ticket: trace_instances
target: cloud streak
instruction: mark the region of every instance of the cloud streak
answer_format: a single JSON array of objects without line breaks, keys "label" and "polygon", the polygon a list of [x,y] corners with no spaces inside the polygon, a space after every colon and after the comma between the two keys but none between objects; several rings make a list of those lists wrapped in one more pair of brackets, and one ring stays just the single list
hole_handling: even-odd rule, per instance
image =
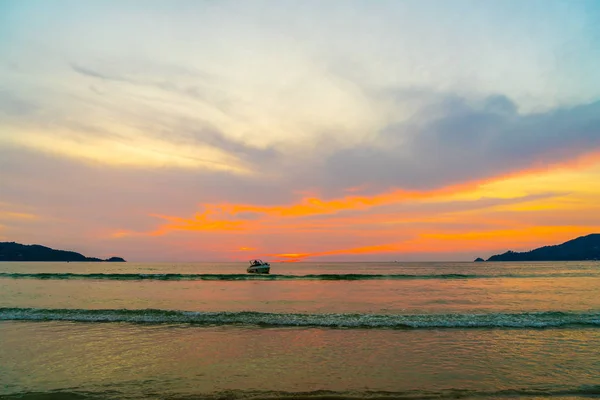
[{"label": "cloud streak", "polygon": [[51,245],[88,246],[94,255],[122,250],[127,259],[171,257],[225,259],[247,255],[241,248],[280,259],[372,258],[422,253],[421,258],[455,250],[463,256],[472,248],[505,250],[503,246],[562,238],[597,226],[599,192],[590,189],[600,180],[600,62],[598,7],[592,2],[495,3],[449,2],[402,3],[397,1],[285,2],[147,2],[142,13],[135,2],[64,0],[54,5],[5,0],[0,26],[0,180],[2,237]]},{"label": "cloud streak", "polygon": [[334,152],[324,163],[325,184],[347,187],[369,183],[376,187],[402,187],[412,189],[426,189],[468,181],[474,181],[543,165],[553,165],[600,149],[600,101],[571,108],[554,110],[544,113],[529,115],[518,114],[515,104],[504,96],[494,96],[472,105],[464,98],[443,99],[438,104],[424,109],[411,121],[386,127],[378,133],[374,143],[364,143]]}]

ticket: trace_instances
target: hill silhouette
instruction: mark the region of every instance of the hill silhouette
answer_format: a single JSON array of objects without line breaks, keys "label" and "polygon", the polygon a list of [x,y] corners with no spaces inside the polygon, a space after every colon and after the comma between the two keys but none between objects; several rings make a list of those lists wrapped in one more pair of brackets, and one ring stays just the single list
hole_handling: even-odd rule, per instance
[{"label": "hill silhouette", "polygon": [[93,257],[87,257],[79,253],[71,251],[58,250],[36,244],[32,245],[25,245],[14,242],[0,242],[0,261],[62,261],[85,262],[100,262],[104,261],[111,262],[126,262],[122,257],[112,257],[105,260]]},{"label": "hill silhouette", "polygon": [[600,260],[600,234],[590,234],[590,235],[579,237],[561,244],[541,247],[527,252],[519,252],[509,251],[502,254],[492,256],[486,261],[573,261],[596,260]]}]

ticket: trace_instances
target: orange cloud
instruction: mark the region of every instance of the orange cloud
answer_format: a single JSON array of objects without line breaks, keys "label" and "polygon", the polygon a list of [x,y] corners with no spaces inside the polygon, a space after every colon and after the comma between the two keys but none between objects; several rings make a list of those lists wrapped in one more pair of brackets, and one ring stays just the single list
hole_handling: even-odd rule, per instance
[{"label": "orange cloud", "polygon": [[[297,203],[269,206],[241,204],[204,204],[204,211],[189,218],[152,214],[166,222],[153,231],[142,233],[119,231],[112,236],[142,235],[159,236],[176,231],[226,235],[218,238],[230,238],[229,249],[235,248],[234,253],[253,252],[261,256],[274,258],[282,262],[293,262],[319,257],[384,253],[455,252],[478,250],[482,252],[503,249],[518,249],[563,241],[589,232],[597,226],[590,224],[573,224],[569,226],[555,218],[548,222],[532,217],[544,211],[553,211],[555,216],[561,213],[590,211],[587,215],[597,215],[600,190],[589,184],[600,178],[600,158],[596,152],[573,161],[560,163],[552,170],[541,173],[539,168],[479,182],[470,182],[427,191],[395,190],[370,196],[353,194],[334,199],[324,200],[314,196],[306,196]],[[426,203],[427,207],[404,209],[400,211],[379,206]],[[279,252],[267,251],[264,247],[287,249]],[[323,235],[330,235],[336,240],[322,241]],[[305,235],[310,232],[315,240],[307,241]],[[294,245],[288,246],[285,241],[294,241]],[[562,191],[556,195],[551,194],[558,189]],[[488,201],[494,199],[504,199],[498,202]],[[461,207],[452,207],[458,201]]]},{"label": "orange cloud", "polygon": [[153,216],[170,221],[170,223],[162,226],[149,234],[155,236],[162,235],[172,230],[203,231],[237,231],[247,229],[248,224],[247,221],[218,219],[214,219],[211,217],[217,213],[211,208],[204,213],[200,214],[196,214],[195,218],[191,219],[187,219],[179,217],[167,216],[154,214]]},{"label": "orange cloud", "polygon": [[333,250],[309,253],[293,253],[271,254],[267,254],[267,256],[280,258],[284,261],[288,262],[292,261],[293,262],[302,260],[308,258],[346,254],[361,254],[378,253],[391,252],[395,251],[403,245],[399,244],[387,244],[383,245],[363,246],[354,248]]},{"label": "orange cloud", "polygon": [[[171,223],[163,225],[151,234],[156,235],[161,235],[173,230],[208,231],[236,231],[255,229],[259,228],[264,220],[271,218],[294,218],[321,215],[334,214],[344,211],[354,211],[367,210],[374,207],[398,203],[410,200],[415,200],[431,198],[453,192],[467,186],[459,185],[430,191],[413,191],[397,190],[372,196],[347,196],[342,198],[329,200],[322,200],[315,197],[304,198],[297,204],[274,206],[267,206],[236,204],[204,204],[205,212],[196,214],[194,218],[188,219],[180,217],[153,214],[153,216],[169,221]],[[242,213],[251,213],[258,214],[263,219],[251,220],[235,219]]]},{"label": "orange cloud", "polygon": [[[28,212],[22,211],[22,208],[19,206],[0,202],[0,220],[36,220],[40,218],[38,215]],[[15,211],[15,209],[20,209],[19,211]]]},{"label": "orange cloud", "polygon": [[0,218],[5,219],[24,219],[29,220],[36,219],[39,218],[35,215],[29,213],[9,212],[0,212]]},{"label": "orange cloud", "polygon": [[[483,186],[498,182],[502,182],[537,174],[544,169],[547,173],[548,166],[538,166],[532,169],[478,182],[469,182],[426,191],[408,190],[395,190],[370,196],[361,196],[353,195],[331,200],[322,200],[316,197],[306,197],[296,204],[271,206],[267,206],[240,204],[204,204],[205,211],[191,219],[170,216],[154,215],[172,222],[163,226],[154,233],[158,235],[166,233],[170,230],[206,230],[215,231],[220,230],[231,231],[257,228],[261,223],[234,218],[244,213],[253,213],[263,217],[282,218],[290,218],[334,214],[344,211],[354,211],[367,210],[375,207],[416,200],[425,201],[447,201],[461,194],[482,197],[485,193],[481,190]],[[600,162],[600,153],[591,153],[574,160],[558,163],[553,167],[559,170],[578,168]]]},{"label": "orange cloud", "polygon": [[255,251],[256,249],[257,248],[247,247],[241,247],[237,250],[240,251]]},{"label": "orange cloud", "polygon": [[414,253],[433,252],[448,253],[453,252],[476,251],[483,253],[494,250],[509,249],[520,251],[528,250],[543,245],[560,243],[578,236],[585,235],[600,230],[600,225],[593,227],[563,226],[545,226],[527,227],[520,229],[510,229],[468,232],[448,233],[421,233],[416,237],[402,242],[323,251],[298,253],[266,254],[266,256],[278,258],[281,262],[295,262],[318,257],[341,255],[377,254],[388,253]]}]

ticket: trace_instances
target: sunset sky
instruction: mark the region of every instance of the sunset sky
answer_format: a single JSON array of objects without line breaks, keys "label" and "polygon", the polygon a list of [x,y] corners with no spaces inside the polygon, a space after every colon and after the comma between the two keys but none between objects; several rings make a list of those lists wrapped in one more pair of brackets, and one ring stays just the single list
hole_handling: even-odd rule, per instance
[{"label": "sunset sky", "polygon": [[100,257],[119,255],[130,261],[234,261],[258,257],[272,261],[369,260],[470,260],[510,250],[525,250],[600,231],[600,3],[596,1],[460,1],[248,0],[226,1],[0,0],[0,240],[42,244]]}]

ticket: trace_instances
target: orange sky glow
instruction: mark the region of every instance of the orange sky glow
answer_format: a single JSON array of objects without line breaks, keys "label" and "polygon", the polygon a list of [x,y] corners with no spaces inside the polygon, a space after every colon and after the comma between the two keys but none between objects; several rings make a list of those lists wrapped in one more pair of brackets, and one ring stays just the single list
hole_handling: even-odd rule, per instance
[{"label": "orange sky glow", "polygon": [[[524,250],[547,244],[559,243],[580,235],[600,231],[600,188],[592,183],[600,179],[600,158],[596,152],[568,162],[557,163],[554,167],[536,168],[479,182],[456,185],[429,191],[413,191],[395,190],[370,196],[352,195],[325,200],[314,197],[301,198],[294,204],[267,206],[243,204],[202,204],[199,212],[190,217],[152,214],[157,220],[157,228],[146,232],[118,231],[111,234],[115,238],[134,236],[168,236],[175,231],[202,232],[232,236],[237,249],[231,248],[232,260],[244,260],[250,256],[260,256],[282,262],[293,262],[347,255],[377,254],[384,259],[405,253],[445,253],[477,251],[484,255],[499,249],[513,249]],[[272,235],[286,235],[291,232],[317,237],[330,235],[358,237],[368,245],[352,246],[332,246],[317,240],[304,244],[282,244],[278,253],[271,250],[268,241],[260,238]],[[422,209],[404,209],[403,206],[416,206]]]},{"label": "orange sky glow", "polygon": [[524,251],[600,231],[600,73],[597,14],[589,2],[531,3],[526,13],[510,2],[345,2],[274,2],[259,7],[252,1],[163,3],[147,2],[142,13],[137,5],[109,0],[98,2],[0,2],[0,172],[0,241],[40,244],[96,257],[122,256],[129,261],[151,262],[242,261],[258,257],[277,262],[374,261],[470,261],[509,250]]}]

